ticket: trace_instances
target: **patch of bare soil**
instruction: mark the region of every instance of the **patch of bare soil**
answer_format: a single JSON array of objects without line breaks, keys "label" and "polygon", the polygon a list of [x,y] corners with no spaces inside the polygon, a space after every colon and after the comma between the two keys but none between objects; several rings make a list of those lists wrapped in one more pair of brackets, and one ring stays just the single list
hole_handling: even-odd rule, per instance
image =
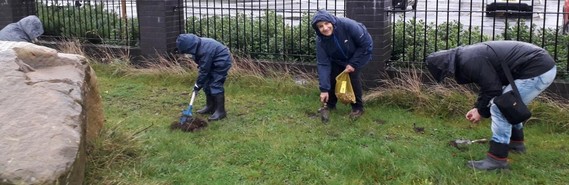
[{"label": "patch of bare soil", "polygon": [[190,119],[189,119],[185,122],[181,124],[177,121],[173,122],[170,126],[170,129],[173,130],[179,129],[185,132],[192,132],[200,130],[208,126],[208,122],[199,118],[192,118]]}]

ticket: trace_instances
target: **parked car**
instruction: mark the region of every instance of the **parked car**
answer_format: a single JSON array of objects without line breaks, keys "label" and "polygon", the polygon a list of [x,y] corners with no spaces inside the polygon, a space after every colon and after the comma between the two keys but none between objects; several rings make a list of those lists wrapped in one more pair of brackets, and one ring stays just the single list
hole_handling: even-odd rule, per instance
[{"label": "parked car", "polygon": [[411,6],[413,10],[415,10],[417,5],[417,0],[392,0],[392,5],[394,9],[397,8],[398,8],[402,10],[406,10],[408,6]]},{"label": "parked car", "polygon": [[563,4],[563,33],[568,33],[569,31],[569,0],[565,0],[565,4]]},{"label": "parked car", "polygon": [[497,16],[512,15],[522,17],[532,17],[533,8],[532,4],[532,0],[489,0],[485,7],[486,16],[492,17]]}]

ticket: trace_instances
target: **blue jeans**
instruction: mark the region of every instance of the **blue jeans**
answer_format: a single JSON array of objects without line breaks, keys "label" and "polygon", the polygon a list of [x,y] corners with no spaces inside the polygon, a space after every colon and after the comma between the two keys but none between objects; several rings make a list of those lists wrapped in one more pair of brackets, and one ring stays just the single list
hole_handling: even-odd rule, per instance
[{"label": "blue jeans", "polygon": [[[556,65],[552,69],[536,77],[531,78],[527,79],[518,79],[514,80],[514,84],[515,83],[522,98],[523,102],[527,105],[542,92],[551,85],[556,75]],[[510,124],[502,114],[497,106],[491,100],[491,108],[490,106],[492,124],[491,127],[493,135],[492,140],[499,143],[509,144],[511,135],[512,129],[523,129],[523,123],[513,124],[515,125]],[[512,89],[511,85],[508,85],[503,88],[503,93],[510,91]]]}]

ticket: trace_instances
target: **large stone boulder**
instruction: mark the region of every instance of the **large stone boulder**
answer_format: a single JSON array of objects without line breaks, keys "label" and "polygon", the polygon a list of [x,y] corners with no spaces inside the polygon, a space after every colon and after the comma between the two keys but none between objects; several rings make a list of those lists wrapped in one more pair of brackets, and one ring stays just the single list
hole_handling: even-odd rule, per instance
[{"label": "large stone boulder", "polygon": [[103,125],[103,117],[101,99],[97,89],[95,73],[88,64],[85,58],[79,55],[59,53],[54,49],[23,42],[6,42],[0,41],[0,184],[82,184],[85,170],[85,150],[89,142],[96,138]]}]

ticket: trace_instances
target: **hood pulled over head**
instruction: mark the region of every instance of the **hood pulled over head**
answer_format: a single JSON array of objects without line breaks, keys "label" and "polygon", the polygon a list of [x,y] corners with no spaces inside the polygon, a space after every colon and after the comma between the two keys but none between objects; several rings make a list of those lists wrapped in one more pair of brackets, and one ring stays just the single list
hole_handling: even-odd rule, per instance
[{"label": "hood pulled over head", "polygon": [[182,34],[180,35],[179,35],[176,41],[176,46],[179,52],[182,53],[195,55],[197,51],[197,49],[201,41],[200,37],[197,36],[193,34]]},{"label": "hood pulled over head", "polygon": [[426,65],[429,71],[434,78],[437,82],[442,82],[444,78],[449,76],[453,76],[455,72],[455,61],[457,49],[448,49],[450,50],[445,50],[439,51],[432,53],[426,57],[425,62]]},{"label": "hood pulled over head", "polygon": [[330,22],[335,27],[337,20],[337,18],[336,17],[325,10],[318,10],[317,12],[312,19],[311,24],[313,28],[316,32],[318,36],[322,37],[323,36],[320,32],[317,25],[318,22],[325,21]]}]

